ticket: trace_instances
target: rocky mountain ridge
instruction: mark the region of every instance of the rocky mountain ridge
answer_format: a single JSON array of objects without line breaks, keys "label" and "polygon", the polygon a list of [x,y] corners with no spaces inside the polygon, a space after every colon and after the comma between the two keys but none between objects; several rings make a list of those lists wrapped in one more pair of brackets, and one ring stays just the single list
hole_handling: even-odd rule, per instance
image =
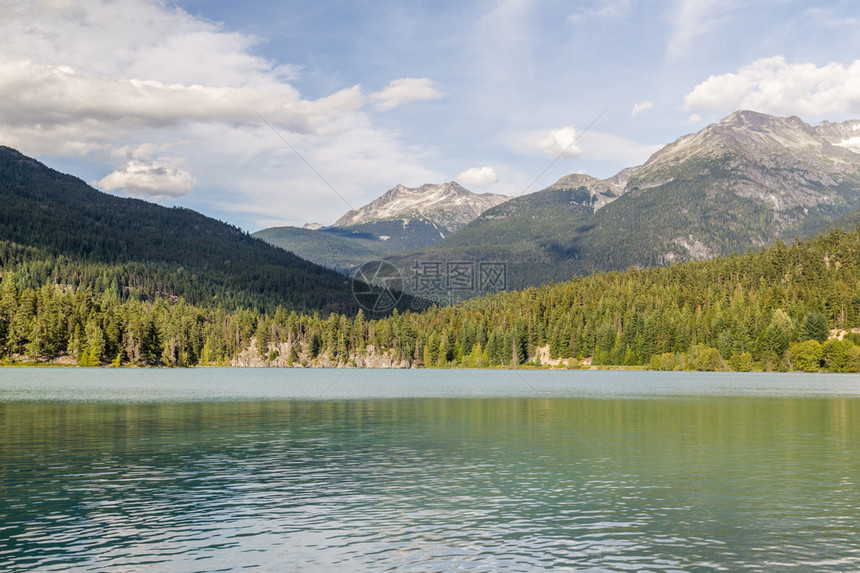
[{"label": "rocky mountain ridge", "polygon": [[831,144],[843,147],[855,152],[860,152],[860,120],[851,120],[839,123],[833,123],[825,121],[815,127],[816,133]]},{"label": "rocky mountain ridge", "polygon": [[406,220],[423,219],[436,226],[445,236],[461,228],[487,209],[510,199],[508,196],[488,193],[476,194],[452,181],[440,184],[426,184],[416,188],[410,188],[403,185],[397,185],[370,203],[356,210],[351,210],[338,219],[333,226],[342,228],[387,220],[401,219]]},{"label": "rocky mountain ridge", "polygon": [[592,195],[592,204],[595,211],[600,209],[618,198],[626,192],[629,179],[638,171],[641,166],[636,166],[623,169],[612,177],[602,180],[586,174],[572,174],[563,177],[542,191],[553,190],[573,190],[584,188]]},{"label": "rocky mountain ridge", "polygon": [[[710,196],[723,196],[726,200],[749,199],[767,210],[772,218],[771,237],[753,242],[752,247],[764,246],[777,236],[814,224],[819,220],[843,213],[860,198],[860,155],[851,150],[850,136],[860,125],[860,120],[835,124],[826,122],[816,127],[810,126],[797,117],[778,117],[750,111],[738,111],[696,133],[684,136],[655,153],[630,179],[627,190],[634,196],[668,186],[684,185],[702,190]],[[708,242],[703,236],[692,241]],[[722,249],[709,249],[718,253]]]}]

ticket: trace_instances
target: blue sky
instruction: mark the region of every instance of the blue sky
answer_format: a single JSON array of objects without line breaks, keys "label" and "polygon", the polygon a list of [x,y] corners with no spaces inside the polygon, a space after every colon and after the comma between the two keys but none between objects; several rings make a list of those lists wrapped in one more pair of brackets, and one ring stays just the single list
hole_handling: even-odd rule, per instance
[{"label": "blue sky", "polygon": [[108,192],[188,207],[253,231],[267,226],[313,222],[329,224],[350,208],[361,206],[397,184],[412,186],[455,180],[473,191],[515,195],[538,190],[569,173],[584,172],[602,178],[645,161],[657,148],[741,108],[800,117],[811,123],[860,118],[860,11],[855,2],[674,0],[393,2],[389,1],[174,1],[0,0],[0,144],[15,147]]}]

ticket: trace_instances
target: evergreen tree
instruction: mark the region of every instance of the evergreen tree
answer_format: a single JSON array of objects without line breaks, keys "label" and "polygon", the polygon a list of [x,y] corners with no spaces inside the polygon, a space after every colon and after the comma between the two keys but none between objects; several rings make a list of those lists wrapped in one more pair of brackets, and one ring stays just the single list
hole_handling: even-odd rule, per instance
[{"label": "evergreen tree", "polygon": [[820,343],[825,342],[829,336],[829,331],[827,319],[823,313],[816,311],[810,311],[805,317],[800,328],[800,340],[814,340]]}]

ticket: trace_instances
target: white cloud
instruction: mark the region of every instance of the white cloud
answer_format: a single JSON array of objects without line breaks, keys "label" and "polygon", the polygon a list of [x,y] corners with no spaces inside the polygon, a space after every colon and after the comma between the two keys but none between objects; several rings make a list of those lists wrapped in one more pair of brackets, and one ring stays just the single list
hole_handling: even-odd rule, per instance
[{"label": "white cloud", "polygon": [[123,190],[128,196],[150,199],[155,199],[167,197],[180,197],[190,192],[196,182],[193,176],[181,167],[180,160],[174,160],[167,163],[160,161],[145,161],[132,159],[124,165],[100,180],[97,185],[108,191]]},{"label": "white cloud", "polygon": [[698,109],[726,112],[741,109],[749,109],[769,113],[820,117],[836,113],[860,113],[860,60],[855,61],[847,67],[840,63],[830,63],[820,67],[810,63],[789,64],[782,55],[758,60],[742,68],[736,73],[713,75],[695,87],[684,99],[685,108],[689,110]]},{"label": "white cloud", "polygon": [[[643,144],[627,138],[604,132],[590,130],[582,135],[581,141],[584,147],[583,159],[595,160],[616,163],[620,162],[625,167],[633,166],[642,164],[655,152],[662,148],[664,144]],[[609,173],[604,176],[614,175]]]},{"label": "white cloud", "polygon": [[227,30],[224,25],[201,20],[161,0],[86,1],[34,0],[9,4],[0,1],[0,142],[30,155],[78,156],[104,167],[101,188],[151,199],[176,200],[209,214],[252,227],[258,221],[292,217],[332,222],[346,208],[310,168],[261,121],[261,116],[351,202],[360,205],[369,196],[400,182],[416,185],[443,178],[441,174],[422,167],[428,150],[405,144],[397,133],[375,125],[367,104],[386,109],[409,102],[442,97],[428,78],[406,78],[394,81],[377,94],[365,94],[359,86],[339,86],[317,98],[306,98],[291,84],[302,68],[274,62],[255,54],[258,38]]},{"label": "white cloud", "polygon": [[607,19],[612,20],[621,18],[628,13],[635,0],[607,0],[598,3],[596,7],[591,7],[581,8],[569,16],[569,20],[574,23],[583,23],[589,20],[596,19]]},{"label": "white cloud", "polygon": [[835,28],[848,27],[855,28],[860,25],[860,18],[854,17],[849,17],[843,14],[839,14],[834,8],[826,9],[816,7],[807,9],[803,14],[802,19],[804,23],[813,22],[821,26],[829,28]]},{"label": "white cloud", "polygon": [[688,123],[692,124],[701,122],[702,120],[701,116],[699,114],[693,113],[688,117],[687,122]]},{"label": "white cloud", "polygon": [[[222,212],[234,221],[238,214],[255,222],[250,227],[262,229],[263,221],[279,218],[285,223],[300,225],[313,220],[328,225],[350,209],[359,207],[378,197],[381,192],[399,183],[414,187],[430,182],[444,181],[447,175],[426,168],[427,151],[399,140],[395,135],[375,127],[370,116],[362,113],[342,118],[337,126],[338,135],[333,137],[284,134],[290,144],[325,178],[326,183],[265,125],[250,129],[230,129],[219,124],[196,124],[188,130],[196,141],[219,143],[200,146],[182,146],[181,153],[188,156],[188,166],[203,165],[206,170],[192,171],[200,182],[189,197],[193,196],[205,214]],[[204,185],[216,191],[203,194]],[[217,161],[207,156],[217,152]]]},{"label": "white cloud", "polygon": [[498,177],[492,167],[486,166],[474,167],[460,173],[456,178],[459,181],[464,184],[473,186],[482,187],[496,183],[498,181]]},{"label": "white cloud", "polygon": [[167,83],[244,86],[251,85],[277,87],[296,73],[295,66],[280,66],[252,53],[259,40],[250,35],[230,32],[221,25],[196,18],[159,0],[124,0],[120,2],[108,2],[61,0],[31,0],[15,3],[3,12],[0,24],[4,39],[3,52],[9,59],[29,59],[40,64],[66,65],[92,76],[141,78]]},{"label": "white cloud", "polygon": [[404,104],[442,98],[442,94],[434,88],[434,82],[427,78],[402,78],[394,80],[382,91],[371,94],[370,98],[375,101],[377,109],[384,110],[389,110]]},{"label": "white cloud", "polygon": [[581,148],[577,145],[578,133],[573,127],[569,126],[564,127],[539,134],[530,136],[528,143],[529,147],[535,150],[545,153],[549,158],[554,159],[558,157],[572,158],[577,156],[582,152]]},{"label": "white cloud", "polygon": [[354,111],[363,105],[364,99],[358,87],[349,88],[315,101],[302,100],[294,90],[284,93],[269,92],[251,87],[242,87],[166,84],[154,80],[120,79],[87,75],[67,66],[43,66],[25,60],[11,61],[0,56],[0,122],[9,127],[38,125],[43,129],[86,123],[96,132],[149,128],[175,127],[186,121],[216,122],[232,124],[255,124],[260,122],[258,113],[272,123],[296,132],[309,133],[342,114]]},{"label": "white cloud", "polygon": [[532,38],[530,31],[533,9],[538,4],[533,0],[496,0],[498,1],[485,3],[488,9],[475,23],[473,34],[474,49],[477,59],[468,72],[479,80],[476,84],[477,96],[484,105],[497,105],[496,99],[506,99],[515,96],[522,88],[523,84],[529,84],[534,77],[535,67]]},{"label": "white cloud", "polygon": [[673,32],[670,37],[667,45],[666,54],[670,61],[678,59],[690,52],[695,40],[700,40],[716,25],[723,21],[725,14],[732,9],[734,2],[729,0],[675,0],[675,9],[672,15]]},{"label": "white cloud", "polygon": [[633,106],[631,113],[631,117],[635,117],[641,113],[650,109],[654,106],[653,101],[648,100],[644,100],[637,103]]}]

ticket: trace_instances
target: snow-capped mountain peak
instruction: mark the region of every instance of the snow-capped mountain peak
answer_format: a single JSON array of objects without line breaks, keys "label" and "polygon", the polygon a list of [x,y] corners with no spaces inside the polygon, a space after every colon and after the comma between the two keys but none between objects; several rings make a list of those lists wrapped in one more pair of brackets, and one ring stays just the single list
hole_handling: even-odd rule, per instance
[{"label": "snow-capped mountain peak", "polygon": [[356,210],[349,211],[334,223],[334,227],[344,227],[385,220],[400,219],[406,221],[414,219],[423,219],[445,229],[449,233],[455,231],[474,219],[487,209],[508,200],[508,196],[488,193],[476,194],[464,188],[454,181],[440,184],[426,184],[416,188],[397,185],[370,203]]}]

